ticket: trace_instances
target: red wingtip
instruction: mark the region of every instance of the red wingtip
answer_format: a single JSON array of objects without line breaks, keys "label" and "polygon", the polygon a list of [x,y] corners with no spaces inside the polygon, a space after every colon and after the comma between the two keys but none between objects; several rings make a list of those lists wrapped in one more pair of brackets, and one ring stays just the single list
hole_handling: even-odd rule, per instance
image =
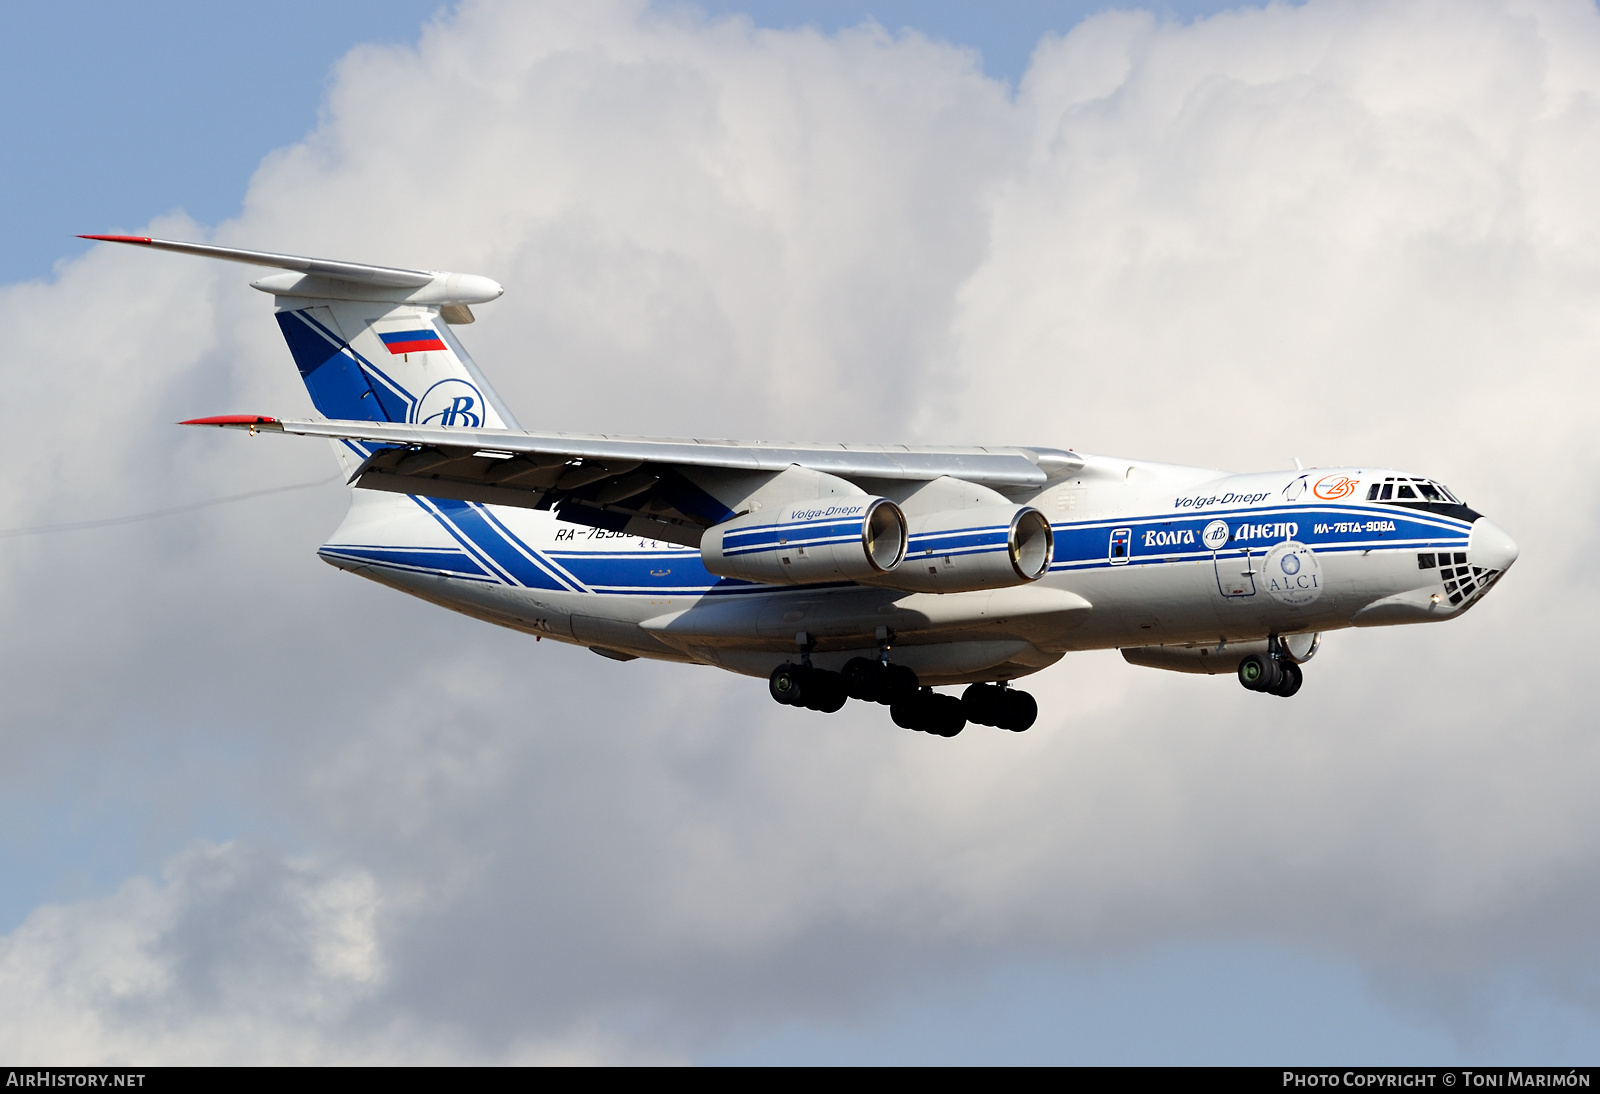
[{"label": "red wingtip", "polygon": [[220,415],[183,421],[177,424],[188,425],[244,426],[257,425],[278,425],[278,420],[272,417],[253,415]]},{"label": "red wingtip", "polygon": [[149,237],[142,237],[118,235],[79,235],[78,238],[97,241],[105,241],[125,243],[149,244],[154,241]]}]

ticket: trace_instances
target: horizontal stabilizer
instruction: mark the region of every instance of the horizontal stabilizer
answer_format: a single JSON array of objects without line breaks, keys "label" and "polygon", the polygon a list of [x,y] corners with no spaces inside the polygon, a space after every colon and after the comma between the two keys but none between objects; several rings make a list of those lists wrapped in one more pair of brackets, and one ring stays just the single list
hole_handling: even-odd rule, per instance
[{"label": "horizontal stabilizer", "polygon": [[282,269],[297,275],[270,275],[252,283],[254,287],[274,295],[316,299],[394,301],[465,309],[465,305],[490,302],[504,293],[502,287],[491,279],[477,275],[406,269],[134,236],[112,235],[81,235],[83,239],[143,246],[172,252]]}]

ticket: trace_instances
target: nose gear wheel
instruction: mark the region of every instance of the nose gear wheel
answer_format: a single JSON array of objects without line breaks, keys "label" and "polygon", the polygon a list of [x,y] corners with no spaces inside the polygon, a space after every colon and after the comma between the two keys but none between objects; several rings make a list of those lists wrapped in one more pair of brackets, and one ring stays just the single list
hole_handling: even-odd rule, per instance
[{"label": "nose gear wheel", "polygon": [[1268,653],[1247,655],[1239,664],[1237,674],[1240,682],[1246,689],[1286,698],[1298,693],[1303,683],[1304,678],[1302,666],[1282,653],[1277,639],[1275,635],[1269,641]]}]

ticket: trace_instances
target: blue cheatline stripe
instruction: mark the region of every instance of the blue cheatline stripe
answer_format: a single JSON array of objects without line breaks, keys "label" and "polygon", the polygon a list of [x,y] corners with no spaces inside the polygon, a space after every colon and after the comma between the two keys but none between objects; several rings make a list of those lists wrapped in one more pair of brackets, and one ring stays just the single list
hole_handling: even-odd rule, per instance
[{"label": "blue cheatline stripe", "polygon": [[763,536],[767,537],[800,534],[809,529],[826,528],[842,529],[849,528],[861,528],[865,522],[864,513],[855,515],[833,516],[803,521],[790,521],[746,526],[727,533],[730,538],[740,536]]},{"label": "blue cheatline stripe", "polygon": [[1269,518],[1293,517],[1305,528],[1319,516],[1335,523],[1341,517],[1357,518],[1364,523],[1369,520],[1400,520],[1465,535],[1471,524],[1448,517],[1395,507],[1376,507],[1321,506],[1314,508],[1287,506],[1275,506],[1267,509],[1228,509],[1204,512],[1156,513],[1139,516],[1122,516],[1079,522],[1052,522],[1052,528],[1058,530],[1112,528],[1132,525],[1147,526],[1172,524],[1200,527],[1219,519],[1231,523],[1264,523]]},{"label": "blue cheatline stripe", "polygon": [[560,561],[565,569],[588,588],[595,591],[652,590],[663,592],[680,592],[701,591],[715,584],[718,579],[705,570],[698,555],[643,556],[622,552],[561,556]]},{"label": "blue cheatline stripe", "polygon": [[517,584],[510,574],[495,565],[492,559],[477,547],[469,536],[455,526],[454,522],[436,507],[441,503],[435,499],[412,495],[411,500],[436,521],[451,537],[457,541],[470,557],[484,567],[486,571],[503,584],[512,585]]},{"label": "blue cheatline stripe", "polygon": [[579,591],[510,543],[506,537],[488,522],[481,507],[470,503],[437,499],[419,499],[449,532],[506,584],[554,590]]},{"label": "blue cheatline stripe", "polygon": [[918,534],[911,537],[908,546],[908,554],[920,551],[936,554],[961,554],[1002,550],[1009,547],[1009,525],[997,527],[953,530]]},{"label": "blue cheatline stripe", "polygon": [[532,548],[512,532],[488,507],[475,503],[461,503],[475,511],[499,539],[519,556],[536,567],[547,577],[565,586],[571,591],[588,591],[581,582],[563,568]]},{"label": "blue cheatline stripe", "polygon": [[463,551],[448,549],[399,548],[335,544],[328,544],[319,550],[318,555],[413,572],[422,572],[477,581],[492,581],[491,575]]},{"label": "blue cheatline stripe", "polygon": [[747,534],[725,536],[723,542],[723,554],[730,556],[787,548],[824,546],[838,544],[861,543],[861,529],[859,525],[840,531],[831,528],[807,529],[778,538],[768,536],[756,541]]},{"label": "blue cheatline stripe", "polygon": [[[781,588],[740,579],[718,578],[706,571],[699,553],[691,550],[537,551],[510,530],[491,508],[481,504],[412,497],[460,545],[460,549],[364,545],[326,545],[323,554],[368,563],[517,586],[624,595],[690,596],[766,594]],[[1130,527],[1135,548],[1125,563],[1149,565],[1211,561],[1220,553],[1226,558],[1264,554],[1283,540],[1263,538],[1231,542],[1216,552],[1198,545],[1160,544],[1140,549],[1140,532],[1150,530],[1199,529],[1214,519],[1229,520],[1231,529],[1243,524],[1273,524],[1267,517],[1292,516],[1300,527],[1296,537],[1323,554],[1364,552],[1372,550],[1463,549],[1469,541],[1467,524],[1441,519],[1410,521],[1414,532],[1453,534],[1327,541],[1305,533],[1321,519],[1342,516],[1403,521],[1383,509],[1292,509],[1263,511],[1236,511],[1175,520],[1163,516],[1053,525],[1058,538],[1050,572],[1081,571],[1110,567],[1107,530]],[[985,545],[927,550],[928,544],[946,544],[962,536],[981,540],[984,529],[916,536],[909,554],[975,554]],[[803,586],[804,591],[852,587],[854,583],[844,581]],[[1002,528],[994,528],[994,548],[1003,545]]]},{"label": "blue cheatline stripe", "polygon": [[783,544],[776,543],[753,546],[735,550],[724,548],[723,555],[727,557],[736,557],[778,550],[802,549],[807,548],[814,549],[831,546],[859,544],[859,537],[853,536],[825,539],[791,540]]},{"label": "blue cheatline stripe", "polygon": [[[1117,565],[1206,560],[1213,554],[1202,542],[1203,529],[1216,520],[1227,524],[1232,539],[1219,549],[1230,552],[1264,552],[1291,537],[1321,553],[1347,553],[1356,551],[1460,548],[1470,533],[1470,524],[1452,518],[1393,507],[1284,505],[1261,509],[1228,509],[1198,513],[1160,513],[1051,525],[1057,537],[1051,571],[1094,569],[1110,565],[1108,533],[1120,528],[1131,529],[1126,560],[1118,558]],[[1157,542],[1146,543],[1147,532],[1159,538]],[[1372,527],[1380,524],[1395,526],[1391,530]]]},{"label": "blue cheatline stripe", "polygon": [[849,522],[830,521],[824,524],[794,525],[776,528],[740,529],[726,534],[724,540],[779,543],[784,540],[792,541],[800,538],[860,534],[863,521]]}]

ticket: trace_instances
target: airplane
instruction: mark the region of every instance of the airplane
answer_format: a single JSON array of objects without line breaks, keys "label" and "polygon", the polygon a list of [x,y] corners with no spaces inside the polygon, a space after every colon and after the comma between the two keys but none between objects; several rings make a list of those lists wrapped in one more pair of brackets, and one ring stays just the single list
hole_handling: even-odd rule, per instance
[{"label": "airplane", "polygon": [[[273,297],[275,316],[318,416],[220,415],[180,423],[330,439],[352,487],[349,513],[318,554],[331,565],[469,616],[625,661],[643,658],[706,665],[768,680],[772,700],[811,711],[838,712],[850,699],[886,705],[896,726],[949,738],[973,723],[1020,733],[1036,722],[1037,702],[1012,684],[1075,651],[1116,648],[1134,666],[1235,677],[1249,691],[1292,697],[1328,630],[1452,620],[1478,603],[1518,558],[1514,540],[1436,479],[1396,469],[1360,466],[1240,473],[1086,454],[1050,447],[937,447],[642,438],[523,430],[454,333],[504,290],[488,277],[326,260],[135,236],[92,235],[85,238],[280,269],[250,284]],[[933,689],[966,685],[960,696]]]}]

